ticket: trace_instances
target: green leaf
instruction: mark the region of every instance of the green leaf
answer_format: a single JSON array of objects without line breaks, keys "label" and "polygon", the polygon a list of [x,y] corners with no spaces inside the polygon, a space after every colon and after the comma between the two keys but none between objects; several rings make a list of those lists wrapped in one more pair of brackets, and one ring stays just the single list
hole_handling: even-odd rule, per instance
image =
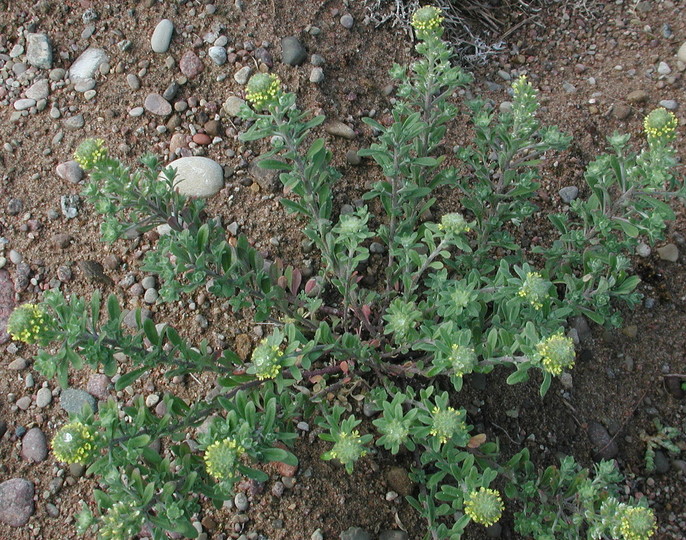
[{"label": "green leaf", "polygon": [[550,386],[552,379],[551,374],[547,372],[544,373],[544,378],[539,389],[539,393],[542,398],[545,396]]},{"label": "green leaf", "polygon": [[292,165],[282,161],[274,159],[263,159],[258,161],[258,166],[263,169],[271,170],[275,170],[290,171],[293,169]]},{"label": "green leaf", "polygon": [[529,377],[527,369],[519,369],[511,374],[507,379],[507,384],[512,385],[519,383],[528,381]]},{"label": "green leaf", "polygon": [[131,371],[122,375],[115,383],[115,390],[122,390],[137,380],[148,368],[147,367],[143,367]]},{"label": "green leaf", "polygon": [[282,462],[288,465],[294,466],[298,466],[298,460],[296,456],[290,452],[287,451],[280,448],[265,448],[262,452],[264,459],[271,462]]},{"label": "green leaf", "polygon": [[613,221],[618,224],[621,229],[624,233],[633,238],[638,237],[639,233],[639,229],[634,225],[624,219],[620,218],[614,218]]},{"label": "green leaf", "polygon": [[121,313],[121,309],[120,307],[118,298],[113,294],[108,296],[107,303],[108,316],[111,321],[118,321],[120,317]]},{"label": "green leaf", "polygon": [[200,251],[206,250],[209,238],[209,227],[207,223],[205,223],[198,229],[197,236],[197,245]]},{"label": "green leaf", "polygon": [[145,319],[143,323],[143,327],[145,335],[152,345],[156,346],[160,346],[160,337],[156,329],[154,322],[150,319]]}]

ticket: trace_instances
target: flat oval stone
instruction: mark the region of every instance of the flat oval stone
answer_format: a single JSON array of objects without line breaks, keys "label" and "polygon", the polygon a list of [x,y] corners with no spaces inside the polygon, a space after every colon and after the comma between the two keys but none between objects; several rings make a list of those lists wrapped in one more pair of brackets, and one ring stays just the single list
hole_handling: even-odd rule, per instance
[{"label": "flat oval stone", "polygon": [[78,79],[90,79],[94,78],[99,69],[101,64],[109,62],[109,58],[105,50],[91,47],[85,50],[72,65],[69,70],[69,77],[74,81]]},{"label": "flat oval stone", "polygon": [[168,19],[162,19],[157,25],[151,38],[151,46],[153,51],[157,53],[164,53],[168,51],[170,44],[174,28],[172,21]]},{"label": "flat oval stone", "polygon": [[163,116],[168,116],[172,111],[172,107],[170,103],[166,100],[159,94],[155,93],[150,93],[146,98],[144,104],[145,109],[152,113],[156,115]]},{"label": "flat oval stone", "polygon": [[204,65],[200,58],[192,51],[187,51],[181,58],[179,62],[179,67],[183,75],[185,75],[188,79],[192,79],[198,76],[204,70]]},{"label": "flat oval stone", "polygon": [[14,102],[14,108],[18,111],[22,111],[30,108],[36,105],[36,100],[28,98],[24,98],[18,100]]},{"label": "flat oval stone", "polygon": [[45,460],[48,454],[47,443],[45,435],[39,428],[35,427],[29,430],[24,436],[22,440],[22,449],[21,453],[22,457],[28,461],[36,462],[41,462]]},{"label": "flat oval stone", "polygon": [[34,484],[24,479],[18,478],[13,478],[0,484],[0,522],[1,522],[13,527],[21,527],[25,525],[33,514],[35,509],[33,498],[34,494]]},{"label": "flat oval stone", "polygon": [[224,184],[222,167],[216,162],[206,157],[194,156],[177,159],[168,166],[176,170],[176,175],[174,183],[175,189],[180,193],[187,196],[207,198],[214,195],[222,188]]}]

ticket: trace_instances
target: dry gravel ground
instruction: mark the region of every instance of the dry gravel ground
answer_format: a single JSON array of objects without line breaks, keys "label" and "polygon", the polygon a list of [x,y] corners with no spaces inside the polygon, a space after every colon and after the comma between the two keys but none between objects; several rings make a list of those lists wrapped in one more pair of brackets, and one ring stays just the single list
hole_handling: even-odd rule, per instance
[{"label": "dry gravel ground", "polygon": [[[81,187],[57,176],[55,167],[69,160],[79,142],[90,135],[105,138],[113,154],[129,162],[148,150],[168,159],[172,142],[182,155],[205,155],[224,166],[225,186],[211,201],[208,208],[274,258],[305,268],[311,256],[303,250],[299,223],[285,214],[278,201],[280,193],[267,191],[251,178],[249,166],[262,147],[242,145],[237,139],[242,123],[221,109],[228,97],[244,93],[233,75],[246,65],[256,69],[267,63],[299,97],[301,107],[321,110],[329,118],[348,123],[357,133],[352,140],[325,135],[343,174],[335,206],[355,202],[378,172],[369,164],[352,165],[345,153],[369,145],[372,139],[360,119],[373,111],[383,120],[390,107],[388,67],[411,59],[411,44],[402,29],[367,25],[361,2],[272,0],[100,2],[0,0],[0,190],[0,229],[6,273],[0,273],[0,318],[16,302],[35,301],[48,286],[87,296],[95,287],[118,294],[128,308],[144,304],[140,258],[155,245],[155,234],[106,246],[98,241],[98,219],[91,207],[81,205],[75,218],[67,219],[60,208],[60,198],[78,193]],[[625,327],[615,332],[590,327],[567,388],[556,382],[542,403],[534,384],[507,388],[503,373],[470,382],[464,396],[473,423],[500,440],[506,455],[526,445],[541,465],[554,463],[558,453],[570,453],[587,466],[596,452],[586,433],[597,422],[612,435],[628,494],[648,496],[661,522],[657,538],[683,538],[686,527],[686,462],[666,455],[662,474],[645,474],[640,431],[652,427],[652,419],[685,430],[686,400],[665,374],[686,372],[684,229],[683,207],[667,238],[681,254],[674,263],[654,254],[634,262],[644,279],[645,308],[625,313]],[[525,72],[541,92],[543,118],[575,136],[571,149],[546,163],[540,198],[541,213],[525,234],[545,238],[550,231],[544,215],[562,207],[559,188],[582,185],[583,167],[604,148],[605,137],[616,129],[640,139],[642,117],[665,99],[685,126],[684,66],[675,55],[686,38],[686,7],[678,1],[555,2],[527,14],[513,13],[505,48],[476,69],[472,92],[499,104],[508,99],[507,80]],[[331,540],[354,525],[376,534],[403,526],[411,539],[422,538],[422,526],[402,498],[387,500],[387,492],[406,488],[397,478],[410,463],[381,452],[362,461],[352,476],[317,458],[326,447],[305,431],[295,450],[302,464],[283,494],[273,485],[282,479],[276,470],[267,486],[241,485],[249,504],[246,511],[204,509],[198,520],[208,538],[309,539],[318,530]],[[7,431],[0,439],[0,481],[21,477],[35,484],[35,511],[27,524],[16,529],[0,523],[2,538],[73,538],[72,517],[82,499],[92,506],[91,492],[97,483],[49,457],[36,464],[22,457],[22,434],[37,427],[49,438],[66,418],[54,381],[45,381],[31,366],[32,348],[5,342],[0,348],[0,420]],[[175,305],[150,305],[155,322],[175,321],[184,335],[207,338],[213,347],[251,347],[262,332],[248,320],[229,317],[219,301],[199,295]],[[63,73],[87,47],[103,48],[110,60],[96,73],[94,89],[77,91]],[[52,45],[52,69],[35,68],[26,63],[27,33],[46,33]],[[298,68],[281,63],[280,39],[296,35],[307,48],[308,60]],[[176,81],[179,87],[170,101],[175,111],[162,117],[140,110],[149,94],[162,94]],[[176,28],[168,53],[153,53],[149,39],[161,18],[169,18]],[[210,392],[214,382],[202,376],[172,385],[182,396],[196,399]],[[184,81],[178,63],[187,50],[196,52],[204,67],[198,77]],[[113,394],[89,373],[74,373],[72,387]],[[218,67],[208,56],[209,46],[225,35],[228,62]],[[16,104],[36,82],[47,79],[48,97]],[[310,83],[312,53],[324,58],[322,82]],[[147,396],[164,391],[155,376],[132,389]],[[458,144],[468,133],[461,119],[455,119],[452,144]],[[457,201],[446,192],[439,203],[439,211],[456,207]],[[509,514],[500,530],[501,538],[515,538]],[[472,528],[469,538],[483,538],[483,529]],[[105,262],[103,279],[91,262]],[[5,284],[22,288],[14,299]],[[685,136],[677,143],[683,157]]]}]

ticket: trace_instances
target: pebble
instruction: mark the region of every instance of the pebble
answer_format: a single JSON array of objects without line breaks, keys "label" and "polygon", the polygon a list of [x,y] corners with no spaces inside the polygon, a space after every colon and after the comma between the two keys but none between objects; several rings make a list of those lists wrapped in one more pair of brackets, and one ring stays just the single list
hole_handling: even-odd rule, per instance
[{"label": "pebble", "polygon": [[663,107],[668,110],[677,110],[678,108],[678,102],[675,100],[662,100],[659,102],[659,106]]},{"label": "pebble", "polygon": [[52,65],[52,50],[50,41],[47,35],[42,33],[29,33],[27,37],[27,54],[26,58],[28,63],[33,66],[40,69],[51,69]]},{"label": "pebble", "polygon": [[608,460],[613,459],[618,453],[618,447],[616,442],[610,436],[607,430],[604,426],[597,422],[592,421],[588,425],[587,431],[589,439],[596,449],[596,458]]},{"label": "pebble", "polygon": [[14,102],[14,106],[15,110],[20,111],[26,110],[36,105],[36,99],[25,98],[24,99],[20,99]]},{"label": "pebble", "polygon": [[85,124],[84,118],[82,114],[78,114],[64,119],[62,120],[62,124],[65,129],[70,130],[77,130],[83,128]]},{"label": "pebble", "polygon": [[314,66],[322,66],[326,63],[324,57],[318,54],[314,54],[311,56],[310,63]]},{"label": "pebble", "polygon": [[48,452],[46,436],[38,427],[34,427],[29,429],[22,439],[22,446],[21,455],[25,460],[38,463],[44,461],[47,457]]},{"label": "pebble", "polygon": [[651,247],[647,244],[643,242],[640,242],[636,247],[636,253],[641,257],[646,258],[650,256],[651,252]]},{"label": "pebble", "polygon": [[77,79],[74,85],[74,90],[81,93],[84,93],[91,90],[95,87],[96,83],[93,78],[87,78],[83,79]]},{"label": "pebble", "polygon": [[282,62],[287,65],[296,66],[302,64],[307,57],[307,53],[304,47],[296,37],[293,36],[283,37],[281,41],[282,53]]},{"label": "pebble", "polygon": [[89,378],[86,385],[87,392],[96,398],[102,400],[108,399],[111,382],[110,378],[103,374],[92,374]]},{"label": "pebble", "polygon": [[16,265],[23,261],[23,257],[20,252],[17,251],[13,249],[11,249],[9,253],[9,261]]},{"label": "pebble", "polygon": [[140,89],[141,83],[140,85],[140,81],[138,78],[135,74],[127,74],[126,79],[127,83],[131,89],[135,91],[139,89]]},{"label": "pebble", "polygon": [[240,69],[234,74],[233,78],[238,84],[243,85],[247,84],[249,78],[252,73],[252,68],[249,66],[245,66]]},{"label": "pebble", "polygon": [[49,83],[47,79],[42,79],[37,81],[27,90],[25,94],[26,98],[32,99],[38,101],[45,99],[49,96]]},{"label": "pebble", "polygon": [[154,304],[158,298],[160,296],[159,295],[158,291],[154,288],[149,288],[151,289],[146,290],[144,294],[144,301],[148,304]]},{"label": "pebble", "polygon": [[414,490],[415,485],[409,477],[409,476],[405,468],[399,467],[392,467],[386,474],[386,481],[391,489],[400,495],[405,496],[411,495]]},{"label": "pebble", "polygon": [[71,66],[69,69],[69,77],[74,82],[79,79],[93,79],[102,64],[109,62],[109,57],[104,49],[90,47],[83,52]]},{"label": "pebble", "polygon": [[213,46],[208,49],[208,55],[212,61],[214,63],[219,66],[224,65],[227,60],[227,53],[226,49],[222,46]]},{"label": "pebble", "polygon": [[73,219],[78,215],[78,211],[80,203],[80,199],[79,195],[73,194],[69,195],[64,195],[60,197],[60,205],[62,213],[67,219]]},{"label": "pebble", "polygon": [[204,65],[198,56],[192,51],[187,51],[181,58],[179,62],[179,67],[183,75],[190,79],[197,77],[204,70]]},{"label": "pebble", "polygon": [[234,497],[234,503],[237,509],[242,512],[247,510],[249,506],[248,498],[245,493],[239,492]]},{"label": "pebble", "polygon": [[351,29],[353,27],[354,23],[354,18],[349,14],[344,14],[340,19],[340,23],[343,27],[347,29]]},{"label": "pebble", "polygon": [[674,262],[678,261],[679,254],[677,246],[674,244],[670,243],[656,249],[657,252],[660,258],[667,261]]},{"label": "pebble", "polygon": [[272,55],[268,50],[263,47],[259,47],[253,52],[253,56],[268,67],[273,67],[273,59]]},{"label": "pebble", "polygon": [[574,93],[576,92],[576,88],[573,84],[566,82],[562,85],[564,91],[567,93]]},{"label": "pebble", "polygon": [[[123,324],[129,328],[135,329],[138,328],[136,314],[138,310],[132,309],[127,312],[123,320]],[[141,308],[141,322],[147,319],[152,319],[152,313],[149,309]]]},{"label": "pebble", "polygon": [[619,120],[625,120],[630,116],[631,112],[631,107],[622,103],[615,103],[612,107],[612,112],[613,116]]},{"label": "pebble", "polygon": [[382,532],[379,536],[379,540],[409,540],[409,536],[407,532],[400,530],[387,530]]},{"label": "pebble", "polygon": [[351,527],[339,535],[340,540],[372,540],[371,535],[366,531],[358,527]]},{"label": "pebble", "polygon": [[668,472],[670,467],[670,462],[665,453],[658,449],[655,453],[654,463],[655,465],[655,473],[660,474],[664,474]]},{"label": "pebble", "polygon": [[328,134],[350,140],[355,138],[356,134],[354,130],[350,127],[344,123],[339,121],[332,121],[325,124],[324,129]]},{"label": "pebble", "polygon": [[151,93],[146,96],[144,104],[145,109],[154,114],[160,116],[168,116],[172,111],[172,106],[164,97],[157,93]]},{"label": "pebble", "polygon": [[579,189],[575,186],[565,186],[559,190],[559,194],[561,198],[565,203],[569,204],[578,197]]},{"label": "pebble", "polygon": [[52,394],[51,390],[47,387],[43,387],[38,390],[36,397],[36,405],[40,408],[44,408],[48,406],[52,401]]},{"label": "pebble", "polygon": [[16,403],[17,407],[22,410],[27,410],[31,405],[31,398],[28,396],[24,396],[20,398],[16,401]]},{"label": "pebble", "polygon": [[33,514],[35,510],[34,499],[34,484],[24,479],[18,478],[13,478],[0,484],[0,522],[13,527],[21,527],[25,525]]},{"label": "pebble", "polygon": [[139,117],[143,115],[145,111],[145,109],[144,108],[139,106],[140,107],[135,107],[130,110],[128,114],[132,117]]},{"label": "pebble", "polygon": [[642,90],[635,90],[631,92],[626,96],[626,101],[630,103],[636,104],[641,103],[648,101],[649,97],[648,93]]},{"label": "pebble", "polygon": [[351,165],[356,166],[361,164],[362,160],[358,153],[359,152],[355,149],[350,149],[346,154],[346,162]]},{"label": "pebble", "polygon": [[324,73],[322,68],[320,67],[314,67],[311,71],[309,79],[311,83],[318,84],[324,81]]},{"label": "pebble", "polygon": [[16,371],[20,371],[25,369],[28,367],[28,363],[26,359],[22,357],[19,357],[14,360],[8,364],[7,368],[10,370]]},{"label": "pebble", "polygon": [[663,75],[669,75],[672,71],[668,64],[666,62],[662,61],[658,64],[657,70],[658,74]]},{"label": "pebble", "polygon": [[223,110],[227,115],[232,116],[237,116],[241,108],[246,102],[238,96],[229,96],[223,105]]},{"label": "pebble", "polygon": [[159,402],[161,397],[157,394],[151,394],[146,397],[146,398],[145,402],[147,407],[151,408],[156,406]]},{"label": "pebble", "polygon": [[95,398],[85,391],[83,390],[71,388],[63,389],[60,395],[60,405],[68,414],[79,414],[84,406],[90,407],[92,411],[97,411],[97,404]]},{"label": "pebble", "polygon": [[678,60],[684,63],[686,63],[686,42],[684,42],[680,47],[678,50],[677,55]]},{"label": "pebble", "polygon": [[151,39],[151,47],[154,53],[166,53],[169,49],[174,29],[173,23],[168,19],[162,19],[156,26]]},{"label": "pebble", "polygon": [[174,186],[177,191],[183,195],[195,197],[211,197],[220,191],[224,184],[223,171],[221,165],[209,158],[197,156],[179,158],[168,165],[177,170]]},{"label": "pebble", "polygon": [[[169,101],[173,100],[177,94],[180,88],[179,84],[175,80],[166,88],[162,95],[163,98]],[[177,105],[181,103],[180,101]]]}]

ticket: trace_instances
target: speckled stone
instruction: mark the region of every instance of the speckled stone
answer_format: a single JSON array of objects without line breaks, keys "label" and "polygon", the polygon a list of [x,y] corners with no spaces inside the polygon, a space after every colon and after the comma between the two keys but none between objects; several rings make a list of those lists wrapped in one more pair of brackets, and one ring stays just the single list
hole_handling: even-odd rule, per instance
[{"label": "speckled stone", "polygon": [[188,196],[205,198],[214,195],[221,190],[224,184],[223,173],[222,167],[215,161],[205,157],[193,156],[177,159],[168,165],[177,171],[174,186],[179,193]]}]

